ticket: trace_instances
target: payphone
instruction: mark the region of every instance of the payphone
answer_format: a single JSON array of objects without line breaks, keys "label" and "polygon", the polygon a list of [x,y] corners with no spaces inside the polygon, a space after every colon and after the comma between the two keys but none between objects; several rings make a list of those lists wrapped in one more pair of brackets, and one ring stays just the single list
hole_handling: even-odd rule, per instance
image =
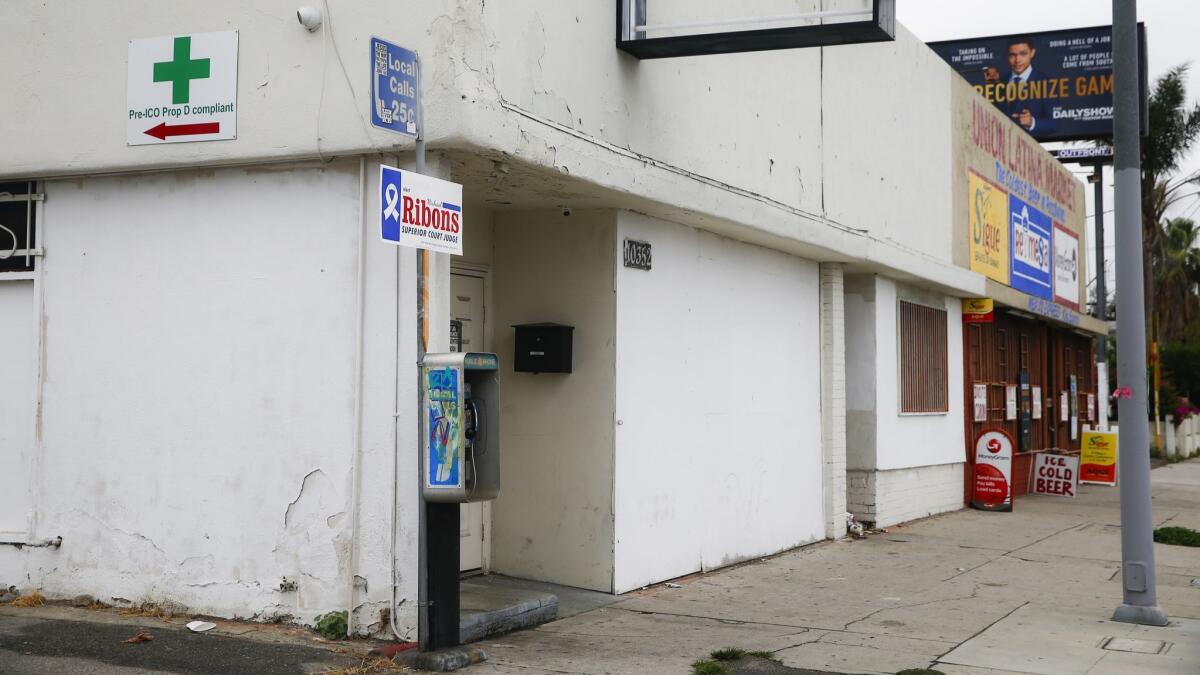
[{"label": "payphone", "polygon": [[472,352],[426,354],[422,366],[422,493],[427,502],[456,503],[490,500],[497,497],[500,489],[499,426],[499,372],[497,355],[490,353]]}]

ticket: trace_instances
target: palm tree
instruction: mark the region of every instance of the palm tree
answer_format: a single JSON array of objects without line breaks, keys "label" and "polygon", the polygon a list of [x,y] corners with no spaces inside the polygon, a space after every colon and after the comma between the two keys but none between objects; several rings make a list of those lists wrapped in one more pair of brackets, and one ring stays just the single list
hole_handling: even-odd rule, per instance
[{"label": "palm tree", "polygon": [[[1200,134],[1200,104],[1186,105],[1186,78],[1190,64],[1182,64],[1173,68],[1157,81],[1148,103],[1149,121],[1149,135],[1143,138],[1141,146],[1142,174],[1142,221],[1146,282],[1146,305],[1148,329],[1153,329],[1151,319],[1157,307],[1159,314],[1194,313],[1195,305],[1175,306],[1180,300],[1177,289],[1159,288],[1156,270],[1169,268],[1166,240],[1171,226],[1163,222],[1166,211],[1174,204],[1200,194],[1195,188],[1200,182],[1200,171],[1180,177],[1175,176],[1181,162]],[[1160,341],[1166,341],[1182,327],[1176,320],[1168,320],[1160,328]],[[1176,231],[1175,236],[1184,236],[1186,232]]]},{"label": "palm tree", "polygon": [[1200,250],[1197,246],[1200,230],[1192,220],[1187,218],[1175,218],[1163,222],[1157,236],[1159,247],[1152,255],[1154,267],[1152,271],[1161,333],[1172,337],[1180,335],[1200,313],[1200,296],[1197,291],[1200,280]]}]

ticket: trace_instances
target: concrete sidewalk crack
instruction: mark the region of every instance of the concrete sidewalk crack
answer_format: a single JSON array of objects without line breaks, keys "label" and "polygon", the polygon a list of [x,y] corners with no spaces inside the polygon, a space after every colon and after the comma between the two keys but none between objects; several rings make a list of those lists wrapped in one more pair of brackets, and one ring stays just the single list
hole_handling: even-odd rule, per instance
[{"label": "concrete sidewalk crack", "polygon": [[1084,521],[1062,529],[1047,535],[1034,541],[1006,552],[1004,555],[1010,555],[1022,550],[1036,545],[1051,538],[1071,530],[1090,524],[1089,521]]},{"label": "concrete sidewalk crack", "polygon": [[1176,512],[1171,515],[1163,520],[1155,526],[1156,528],[1165,526],[1169,522],[1181,515],[1180,513]]},{"label": "concrete sidewalk crack", "polygon": [[994,621],[991,622],[964,640],[956,644],[945,652],[937,656],[934,660],[935,665],[944,657],[959,647],[982,634],[993,626],[1007,618],[1022,608],[1030,604],[1030,600],[1022,603]]},{"label": "concrete sidewalk crack", "polygon": [[918,607],[945,602],[961,600],[976,599],[980,589],[980,585],[975,583],[975,588],[969,596],[945,598],[906,605],[899,605],[891,607],[885,607],[874,611],[861,618],[848,623],[841,629],[847,632],[850,626],[867,620],[882,612],[903,609]]},{"label": "concrete sidewalk crack", "polygon": [[[517,668],[527,668],[531,666],[527,663],[512,661],[506,661],[490,657],[487,662],[499,665],[511,666]],[[590,675],[585,671],[573,671],[552,669],[538,664],[537,668],[542,671],[552,673],[557,673],[563,675]]]},{"label": "concrete sidewalk crack", "polygon": [[776,623],[757,621],[698,615],[626,608],[611,605],[607,608],[633,613],[698,619],[716,621],[728,624],[741,624],[803,629],[802,632],[813,630],[830,630],[799,625]]},{"label": "concrete sidewalk crack", "polygon": [[1004,553],[996,558],[989,559],[975,566],[963,570],[945,579],[941,579],[941,583],[950,581],[960,576],[967,574],[993,562],[1000,557],[1004,557]]},{"label": "concrete sidewalk crack", "polygon": [[819,642],[829,633],[834,631],[829,631],[810,640],[800,642],[790,645],[785,646],[775,650],[772,650],[771,653],[777,654],[780,652],[802,646]]}]

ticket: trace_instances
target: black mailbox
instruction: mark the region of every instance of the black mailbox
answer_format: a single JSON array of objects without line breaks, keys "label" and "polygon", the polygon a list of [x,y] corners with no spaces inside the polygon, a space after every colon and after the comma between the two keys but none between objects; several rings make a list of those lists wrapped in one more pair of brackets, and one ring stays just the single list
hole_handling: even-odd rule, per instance
[{"label": "black mailbox", "polygon": [[572,373],[572,339],[574,327],[555,323],[534,323],[530,324],[515,325],[515,340],[514,371],[519,372],[546,373]]}]

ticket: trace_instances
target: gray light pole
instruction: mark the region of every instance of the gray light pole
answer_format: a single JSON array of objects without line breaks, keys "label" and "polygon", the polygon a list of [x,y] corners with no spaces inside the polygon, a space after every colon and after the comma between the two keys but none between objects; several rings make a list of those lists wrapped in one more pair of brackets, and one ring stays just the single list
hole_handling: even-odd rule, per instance
[{"label": "gray light pole", "polygon": [[[1103,163],[1097,163],[1094,167],[1094,172],[1088,181],[1094,183],[1094,216],[1096,259],[1097,266],[1096,273],[1096,298],[1095,309],[1097,318],[1107,323],[1107,290],[1105,260],[1105,243],[1103,197]],[[1105,361],[1107,357],[1107,336],[1100,336],[1097,341],[1097,361]]]},{"label": "gray light pole", "polygon": [[1146,372],[1146,339],[1144,317],[1141,203],[1139,55],[1136,22],[1136,0],[1113,0],[1114,116],[1115,215],[1116,237],[1115,265],[1119,298],[1117,320],[1119,385],[1130,387],[1132,397],[1119,399],[1120,439],[1119,468],[1122,538],[1123,602],[1114,613],[1113,620],[1148,625],[1162,626],[1168,623],[1167,614],[1157,605],[1150,484],[1148,404]]}]

